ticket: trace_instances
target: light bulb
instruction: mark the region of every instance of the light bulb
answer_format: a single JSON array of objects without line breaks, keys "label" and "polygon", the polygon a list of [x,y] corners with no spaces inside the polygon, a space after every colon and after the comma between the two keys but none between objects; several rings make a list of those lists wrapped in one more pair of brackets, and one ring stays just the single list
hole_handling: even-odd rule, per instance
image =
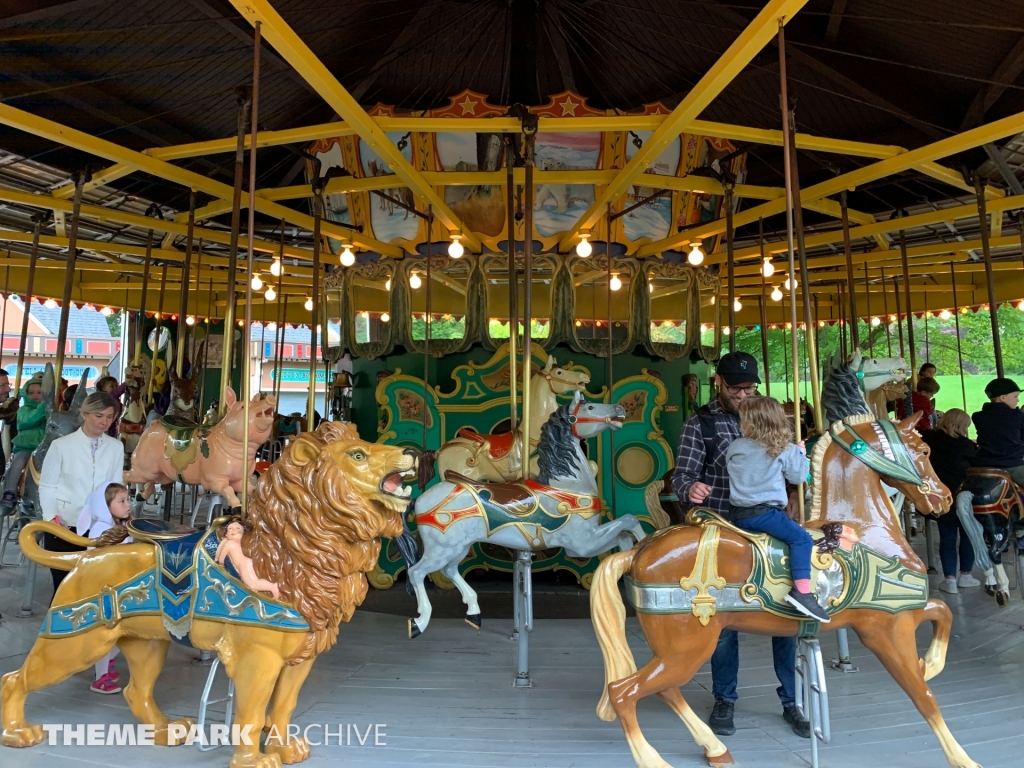
[{"label": "light bulb", "polygon": [[312,297],[307,296],[304,303],[304,307],[306,311],[312,311],[313,307],[313,302]]},{"label": "light bulb", "polygon": [[282,266],[280,259],[274,258],[270,268],[270,272],[273,276],[277,277],[281,275]]},{"label": "light bulb", "polygon": [[700,246],[699,240],[691,243],[691,249],[687,257],[689,263],[694,266],[700,265],[703,262],[705,255]]},{"label": "light bulb", "polygon": [[649,293],[653,294],[654,290],[653,282],[648,284],[649,292]]},{"label": "light bulb", "polygon": [[881,323],[881,319],[877,316],[873,316],[875,317],[872,317],[870,322],[873,327],[878,327]]},{"label": "light bulb", "polygon": [[193,326],[195,323],[195,319],[192,315],[188,315],[185,320],[186,325],[189,326]]},{"label": "light bulb", "polygon": [[700,333],[703,334],[708,330],[707,326],[704,324],[700,324],[699,329]]},{"label": "light bulb", "polygon": [[410,277],[410,287],[414,289],[418,289],[422,286],[422,281],[418,274],[414,272]]},{"label": "light bulb", "polygon": [[391,278],[388,278],[385,284],[385,287],[387,291],[391,290],[392,283]]},{"label": "light bulb", "polygon": [[960,309],[961,314],[967,314],[969,310],[970,309],[966,306],[965,306]]},{"label": "light bulb", "polygon": [[731,329],[730,327],[726,327],[722,329],[723,334],[727,336],[731,335]]},{"label": "light bulb", "polygon": [[590,256],[593,250],[591,245],[588,240],[589,236],[580,234],[581,239],[576,248],[576,254],[580,257],[586,258]]},{"label": "light bulb", "polygon": [[948,320],[952,317],[952,313],[947,309],[942,309],[939,314],[940,319],[944,320]]},{"label": "light bulb", "polygon": [[263,288],[263,282],[259,274],[257,274],[252,277],[251,284],[252,290],[257,291]]},{"label": "light bulb", "polygon": [[782,292],[778,286],[774,286],[770,296],[772,300],[777,302],[782,300],[783,296]]},{"label": "light bulb", "polygon": [[49,298],[45,300],[43,305],[48,309],[55,309],[57,306],[56,300]]},{"label": "light bulb", "polygon": [[609,286],[612,291],[617,291],[621,289],[622,285],[617,273],[613,273],[613,274],[610,280]]},{"label": "light bulb", "polygon": [[277,298],[277,294],[273,287],[268,287],[265,293],[265,299],[268,301],[273,301]]},{"label": "light bulb", "polygon": [[742,304],[740,300],[739,299],[735,299],[733,305],[734,311],[738,312],[742,310]]},{"label": "light bulb", "polygon": [[369,319],[369,312],[367,311],[362,311],[360,314],[362,319],[367,320]]},{"label": "light bulb", "polygon": [[346,244],[343,249],[340,255],[340,264],[343,266],[348,267],[353,266],[356,260],[350,246]]},{"label": "light bulb", "polygon": [[674,327],[674,323],[671,319],[667,319],[663,321],[662,326],[666,328],[669,328]]},{"label": "light bulb", "polygon": [[889,316],[890,323],[891,322],[896,322],[897,320],[897,316],[894,314],[893,314]]},{"label": "light bulb", "polygon": [[787,277],[783,284],[783,286],[787,291],[794,290],[799,287],[799,283],[794,277],[791,289],[791,282],[789,277]]},{"label": "light bulb", "polygon": [[381,322],[386,323],[390,322],[390,315],[388,312],[385,312],[381,313],[380,318]]},{"label": "light bulb", "polygon": [[464,248],[460,241],[461,235],[457,234],[455,235],[451,235],[452,241],[448,247],[448,254],[451,258],[456,259],[461,258],[464,254]]},{"label": "light bulb", "polygon": [[786,328],[787,330],[791,330],[792,328],[792,322],[787,322],[786,324]]},{"label": "light bulb", "polygon": [[762,268],[762,275],[766,278],[770,277],[774,274],[775,270],[774,266],[771,261],[770,257],[764,257]]},{"label": "light bulb", "polygon": [[819,320],[818,324],[819,326],[819,328],[823,328],[825,326],[825,322],[823,320]]},{"label": "light bulb", "polygon": [[105,317],[110,317],[113,313],[112,309],[108,306],[104,306],[99,312]]},{"label": "light bulb", "polygon": [[[1023,300],[1017,304],[1017,309],[1021,311],[1024,311],[1024,300]],[[948,315],[948,311],[946,314]]]}]

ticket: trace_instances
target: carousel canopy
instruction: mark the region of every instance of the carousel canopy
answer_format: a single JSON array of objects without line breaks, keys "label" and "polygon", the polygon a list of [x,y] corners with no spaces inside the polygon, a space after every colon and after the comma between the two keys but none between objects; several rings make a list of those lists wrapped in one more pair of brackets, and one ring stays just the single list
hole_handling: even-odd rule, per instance
[{"label": "carousel canopy", "polygon": [[[725,264],[725,186],[733,186],[738,324],[759,322],[755,299],[762,293],[760,229],[777,274],[764,285],[766,295],[780,282],[786,248],[778,19],[785,19],[786,75],[795,114],[795,142],[812,293],[822,307],[841,307],[837,282],[846,278],[840,195],[846,194],[857,289],[880,308],[882,291],[901,275],[900,232],[907,246],[913,311],[984,299],[983,243],[973,177],[981,177],[998,301],[1024,298],[1018,209],[1024,202],[1020,168],[1024,126],[1024,39],[1017,4],[852,0],[695,1],[691,0],[430,0],[419,2],[206,1],[117,3],[111,0],[16,0],[0,7],[0,242],[8,248],[9,290],[24,293],[35,216],[41,231],[36,295],[61,298],[72,219],[75,175],[88,170],[75,234],[80,250],[72,300],[138,309],[151,229],[148,311],[157,310],[159,280],[165,280],[165,307],[175,312],[186,289],[190,314],[218,316],[225,309],[239,91],[253,84],[253,25],[261,32],[254,245],[263,281],[283,296],[273,300],[258,292],[253,316],[274,321],[284,295],[293,324],[308,318],[313,218],[310,180],[324,176],[324,257],[332,269],[341,268],[334,254],[351,244],[359,266],[447,247],[453,236],[478,258],[507,248],[505,137],[522,135],[523,118],[537,117],[535,250],[568,255],[583,235],[616,258],[682,263],[695,242],[708,254],[700,271]],[[665,301],[650,307],[652,323],[683,320],[690,311]],[[196,223],[191,269],[183,276],[190,196],[195,191]],[[522,197],[515,198],[517,244],[525,240]],[[283,276],[270,275],[273,256],[284,254]],[[525,169],[514,167],[512,184],[522,187]],[[241,248],[247,243],[244,193]],[[240,290],[251,276],[238,270]]]}]

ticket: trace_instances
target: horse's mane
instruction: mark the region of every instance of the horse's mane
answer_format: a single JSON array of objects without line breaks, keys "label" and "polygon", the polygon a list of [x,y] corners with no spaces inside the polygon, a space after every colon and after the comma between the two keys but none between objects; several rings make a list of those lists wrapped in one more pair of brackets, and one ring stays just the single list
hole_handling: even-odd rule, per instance
[{"label": "horse's mane", "polygon": [[842,430],[844,425],[854,426],[858,424],[870,423],[876,420],[875,414],[870,413],[851,415],[835,422],[816,441],[809,460],[812,480],[812,494],[811,505],[808,520],[820,519],[822,506],[822,487],[825,451],[833,444],[833,433],[837,434]]},{"label": "horse's mane", "polygon": [[559,407],[541,427],[541,436],[538,446],[538,482],[546,485],[556,478],[568,478],[580,470],[573,446],[575,439],[572,435],[572,425],[569,419],[570,404],[566,404]]},{"label": "horse's mane", "polygon": [[838,356],[833,359],[828,378],[823,382],[821,394],[821,403],[825,413],[826,424],[832,424],[850,416],[862,415],[872,413],[862,393],[856,372],[849,363]]},{"label": "horse's mane", "polygon": [[340,622],[349,620],[367,592],[366,573],[375,567],[380,548],[380,537],[400,535],[373,502],[355,493],[346,477],[324,448],[336,440],[359,439],[354,427],[346,423],[324,421],[315,432],[300,434],[261,478],[249,508],[249,521],[253,528],[243,541],[243,552],[252,559],[257,576],[278,583],[283,601],[292,603],[313,629],[305,646],[288,663],[295,664],[330,648],[335,642]]}]

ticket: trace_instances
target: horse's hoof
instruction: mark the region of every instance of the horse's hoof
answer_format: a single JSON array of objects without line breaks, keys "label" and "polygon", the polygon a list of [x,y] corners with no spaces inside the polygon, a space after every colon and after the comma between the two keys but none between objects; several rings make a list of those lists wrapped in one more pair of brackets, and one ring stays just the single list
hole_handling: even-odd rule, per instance
[{"label": "horse's hoof", "polygon": [[412,619],[408,619],[408,635],[409,639],[414,639],[420,636],[421,632],[415,621]]},{"label": "horse's hoof", "polygon": [[241,505],[240,505],[229,508],[228,514],[232,516],[242,516],[242,509]]},{"label": "horse's hoof", "polygon": [[1009,601],[1009,594],[1005,591],[1001,590],[997,590],[994,595],[996,603],[1001,607],[1006,607]]},{"label": "horse's hoof", "polygon": [[299,737],[293,737],[287,744],[281,745],[268,744],[264,747],[266,754],[275,754],[279,756],[283,764],[293,764],[304,761],[310,757],[310,750],[308,742],[305,738]]},{"label": "horse's hoof", "polygon": [[42,742],[47,739],[47,733],[41,725],[27,725],[21,728],[11,729],[5,729],[0,736],[0,742],[3,746],[20,748],[34,746]]},{"label": "horse's hoof", "polygon": [[986,594],[992,597],[996,596],[996,585],[984,584],[984,590]]},{"label": "horse's hoof", "polygon": [[706,756],[707,764],[713,768],[721,768],[734,764],[734,760],[727,749],[725,752],[717,756]]},{"label": "horse's hoof", "polygon": [[482,622],[481,613],[469,615],[465,617],[465,622],[475,629],[480,630],[482,626]]},{"label": "horse's hoof", "polygon": [[[180,746],[186,743],[188,735],[195,723],[191,717],[183,717],[169,722],[167,727],[155,730],[153,738],[153,744],[161,746]],[[175,734],[172,736],[170,732],[170,726],[181,726],[175,729]]]}]

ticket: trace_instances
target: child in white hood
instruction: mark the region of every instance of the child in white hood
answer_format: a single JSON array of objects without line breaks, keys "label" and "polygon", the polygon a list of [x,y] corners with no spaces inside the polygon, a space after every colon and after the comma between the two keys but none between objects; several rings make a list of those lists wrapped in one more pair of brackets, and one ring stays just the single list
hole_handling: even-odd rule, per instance
[{"label": "child in white hood", "polygon": [[[131,519],[131,508],[128,498],[128,489],[123,485],[110,481],[105,481],[99,485],[87,499],[78,520],[76,528],[78,535],[94,539],[113,527],[124,524]],[[92,692],[104,694],[114,694],[122,690],[118,684],[119,674],[116,669],[114,659],[120,651],[116,645],[95,664],[95,679],[91,687]],[[131,542],[131,537],[124,541]]]}]

